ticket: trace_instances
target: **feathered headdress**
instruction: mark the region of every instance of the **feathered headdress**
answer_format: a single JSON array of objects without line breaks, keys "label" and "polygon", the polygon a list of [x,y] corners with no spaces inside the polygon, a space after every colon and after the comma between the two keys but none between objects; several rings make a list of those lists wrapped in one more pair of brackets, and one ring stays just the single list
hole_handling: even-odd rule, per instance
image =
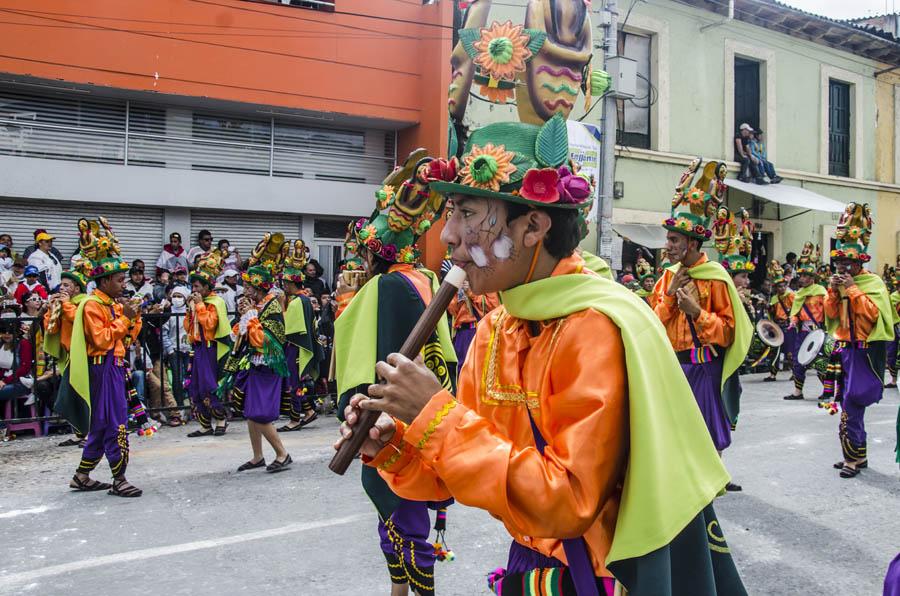
[{"label": "feathered headdress", "polygon": [[873,225],[873,221],[868,204],[859,204],[851,202],[847,206],[838,223],[835,236],[837,241],[836,246],[831,252],[831,259],[839,258],[857,260],[861,262],[868,262],[871,258],[867,251],[871,237]]}]

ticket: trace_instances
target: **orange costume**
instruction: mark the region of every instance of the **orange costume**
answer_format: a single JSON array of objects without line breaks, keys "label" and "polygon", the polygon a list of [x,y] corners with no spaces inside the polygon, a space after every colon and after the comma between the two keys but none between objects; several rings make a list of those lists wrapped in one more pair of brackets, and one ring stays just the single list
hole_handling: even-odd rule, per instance
[{"label": "orange costume", "polygon": [[[824,297],[820,296],[810,296],[805,299],[804,305],[806,308],[801,309],[797,315],[791,317],[791,324],[799,328],[805,323],[810,324],[813,328],[823,323],[825,315]],[[814,318],[810,319],[807,308]]]},{"label": "orange costume", "polygon": [[[701,313],[694,321],[695,328],[699,341],[703,346],[714,345],[728,348],[733,342],[735,325],[734,314],[726,284],[716,280],[693,279],[692,282],[697,288]],[[675,351],[679,352],[695,348],[686,314],[678,308],[676,296],[666,295],[673,276],[672,272],[666,269],[654,289],[655,312],[665,327],[667,335]],[[709,261],[707,255],[703,253],[700,259],[691,267],[696,267]]]},{"label": "orange costume", "polygon": [[[142,319],[131,320],[124,316],[122,305],[114,302],[99,289],[95,289],[93,295],[101,301],[88,300],[85,305],[83,314],[86,344],[88,357],[105,356],[112,348],[115,358],[124,358],[126,353],[125,338],[129,337],[136,342],[142,326]],[[111,306],[115,316],[109,311]]]},{"label": "orange costume", "polygon": [[452,325],[454,329],[458,329],[466,325],[474,325],[489,312],[499,305],[499,299],[496,293],[491,293],[483,295],[476,295],[466,289],[464,298],[457,295],[457,299],[451,302],[448,312],[452,319]]},{"label": "orange costume", "polygon": [[194,331],[194,326],[193,315],[190,310],[184,318],[183,323],[184,328],[187,333],[189,342],[193,344],[201,341],[210,342],[214,340],[218,324],[218,313],[214,304],[201,303],[194,306],[202,337],[195,336]]},{"label": "orange costume", "polygon": [[[393,491],[402,497],[417,500],[443,500],[452,495],[463,503],[486,510],[501,521],[518,543],[566,563],[562,540],[545,536],[584,537],[596,576],[611,576],[604,564],[615,530],[627,455],[628,427],[624,351],[619,328],[597,310],[584,310],[562,318],[534,324],[514,318],[502,306],[482,320],[460,376],[457,402],[447,390],[436,394],[408,428],[401,423],[389,444],[369,465],[377,467]],[[562,259],[553,272],[554,276],[579,272],[584,263],[579,256]],[[585,438],[590,437],[604,458],[576,458]],[[528,413],[548,445],[543,455],[537,450]],[[595,372],[602,369],[602,381]]]},{"label": "orange costume", "polygon": [[71,345],[72,330],[78,306],[71,301],[66,301],[61,304],[61,310],[59,318],[53,323],[50,321],[52,309],[47,311],[44,315],[44,326],[46,334],[50,334],[59,333],[61,346],[68,352]]},{"label": "orange costume", "polygon": [[[856,286],[852,286],[846,290],[846,298],[852,312],[856,341],[862,341],[868,338],[879,316],[879,308],[870,297]],[[849,317],[842,307],[842,299],[839,293],[829,287],[827,296],[824,302],[824,311],[827,318],[838,319],[840,323],[833,333],[834,339],[841,341],[850,341]]]},{"label": "orange costume", "polygon": [[788,291],[785,294],[773,296],[770,302],[770,310],[773,321],[777,323],[786,325],[790,318],[790,310],[795,297],[793,292]]},{"label": "orange costume", "polygon": [[[265,337],[263,325],[259,318],[255,317],[248,320],[246,324],[246,337],[249,342],[249,345],[259,350],[263,349]],[[265,308],[275,297],[273,294],[267,294],[254,308],[261,313]],[[240,323],[233,325],[233,335],[237,336],[240,335]]]}]

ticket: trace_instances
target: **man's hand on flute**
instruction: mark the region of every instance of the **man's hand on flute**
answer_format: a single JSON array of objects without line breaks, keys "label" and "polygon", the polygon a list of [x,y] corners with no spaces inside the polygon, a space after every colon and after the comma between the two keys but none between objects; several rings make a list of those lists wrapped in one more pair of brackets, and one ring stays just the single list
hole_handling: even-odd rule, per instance
[{"label": "man's hand on flute", "polygon": [[[360,451],[363,455],[374,458],[393,437],[396,427],[394,419],[385,413],[381,413],[375,424],[369,431],[369,438],[362,444]],[[334,445],[335,451],[339,450],[343,443],[351,437],[357,425],[361,411],[359,403],[370,399],[362,394],[355,394],[344,411],[344,421],[341,425],[340,430],[341,437]]]},{"label": "man's hand on flute", "polygon": [[384,382],[369,386],[368,393],[372,399],[360,401],[360,408],[381,411],[407,424],[411,423],[425,407],[434,395],[440,392],[443,388],[431,370],[427,368],[420,355],[414,362],[398,353],[392,353],[383,361],[376,363],[376,375]]}]

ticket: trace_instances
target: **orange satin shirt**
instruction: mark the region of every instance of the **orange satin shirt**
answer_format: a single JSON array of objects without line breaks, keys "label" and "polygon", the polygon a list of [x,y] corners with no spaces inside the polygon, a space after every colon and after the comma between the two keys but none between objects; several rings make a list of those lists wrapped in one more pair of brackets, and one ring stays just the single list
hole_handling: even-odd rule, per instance
[{"label": "orange satin shirt", "polygon": [[[83,312],[83,321],[88,357],[104,356],[112,349],[115,357],[124,358],[126,352],[125,347],[125,338],[129,337],[135,342],[141,330],[142,323],[140,317],[133,321],[123,315],[122,305],[118,304],[98,289],[92,294],[102,301],[86,300]],[[111,305],[115,316],[110,311]]]},{"label": "orange satin shirt", "polygon": [[[849,307],[852,311],[854,322],[854,328],[857,341],[862,341],[867,339],[879,316],[878,306],[863,292],[855,285],[847,289],[845,298],[849,303]],[[830,318],[839,320],[839,324],[833,335],[836,340],[845,341],[851,341],[849,326],[849,317],[844,314],[842,304],[843,300],[837,292],[829,288],[824,303],[825,314]]]},{"label": "orange satin shirt", "polygon": [[[701,311],[693,323],[699,340],[702,345],[730,346],[734,339],[735,318],[726,283],[715,280],[696,280],[692,282],[697,286]],[[674,275],[666,269],[654,289],[654,310],[664,326],[673,349],[677,352],[694,348],[694,344],[687,319],[687,315],[678,308],[676,297],[667,295],[667,290]],[[708,256],[704,253],[694,266],[700,265],[708,261]]]},{"label": "orange satin shirt", "polygon": [[770,304],[769,308],[773,320],[777,322],[787,322],[790,318],[790,310],[795,298],[794,293],[790,291],[782,295],[779,295],[777,300],[774,305]]},{"label": "orange satin shirt", "polygon": [[214,341],[218,323],[218,313],[214,305],[203,303],[196,306],[197,319],[202,337],[194,337],[194,325],[192,312],[189,308],[183,320],[183,325],[191,344],[202,341]]},{"label": "orange satin shirt", "polygon": [[[448,312],[452,319],[452,324],[454,329],[458,329],[463,325],[467,325],[476,323],[488,313],[499,305],[499,296],[495,293],[491,293],[483,295],[476,295],[469,291],[465,292],[468,301],[464,298],[460,298],[458,292],[456,298],[451,303],[448,309]],[[468,307],[470,302],[475,313]]]},{"label": "orange satin shirt", "polygon": [[60,316],[55,325],[50,325],[50,315],[52,309],[47,311],[44,315],[44,321],[45,333],[50,334],[59,333],[60,337],[60,344],[67,352],[70,351],[72,331],[78,306],[70,301],[62,303],[62,308]]},{"label": "orange satin shirt", "polygon": [[[252,347],[260,349],[264,346],[264,331],[261,323],[258,317],[247,321],[247,339]],[[268,294],[254,307],[260,314],[269,301],[275,298],[273,294]],[[233,325],[232,334],[236,336],[240,335],[240,323]]]},{"label": "orange satin shirt", "polygon": [[[532,335],[529,323],[511,317],[502,306],[481,320],[459,379],[458,402],[446,391],[436,394],[407,429],[401,422],[391,442],[369,465],[377,466],[395,494],[414,500],[443,500],[451,495],[464,504],[484,509],[503,523],[516,542],[566,562],[561,539],[584,536],[596,575],[611,576],[604,564],[614,534],[627,458],[628,422],[624,350],[619,329],[606,316],[594,310],[580,311],[562,319],[540,322],[537,335]],[[575,255],[559,262],[553,275],[582,272],[583,260]],[[543,455],[537,450],[529,420],[529,411],[547,444]]]},{"label": "orange satin shirt", "polygon": [[802,322],[812,322],[818,324],[824,323],[824,296],[809,296],[804,299],[805,305],[813,315],[814,320],[810,319],[805,309],[802,307],[798,314],[791,318],[791,323],[796,326],[800,326]]}]

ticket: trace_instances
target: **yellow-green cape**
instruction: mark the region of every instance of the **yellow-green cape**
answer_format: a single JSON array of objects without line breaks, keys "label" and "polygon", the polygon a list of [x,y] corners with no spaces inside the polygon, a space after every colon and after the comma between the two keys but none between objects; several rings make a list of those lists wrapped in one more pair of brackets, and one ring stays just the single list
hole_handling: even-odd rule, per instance
[{"label": "yellow-green cape", "polygon": [[[43,346],[44,352],[56,359],[58,364],[58,369],[61,374],[67,368],[69,361],[69,353],[63,349],[60,340],[60,332],[50,334],[45,332]],[[70,298],[70,301],[77,306],[86,298],[86,294],[79,294]]]},{"label": "yellow-green cape", "polygon": [[729,477],[713,445],[689,385],[668,340],[664,327],[652,311],[633,293],[615,282],[592,275],[573,274],[550,277],[502,292],[503,303],[510,314],[519,319],[541,321],[563,317],[587,309],[593,309],[607,316],[619,327],[624,347],[628,390],[629,434],[629,456],[615,533],[607,563],[643,556],[671,542],[714,498],[728,482]]},{"label": "yellow-green cape", "polygon": [[[725,359],[723,364],[722,385],[723,389],[727,380],[741,365],[746,357],[754,333],[753,326],[742,303],[736,287],[730,274],[719,263],[708,261],[702,264],[689,268],[689,275],[694,279],[720,281],[726,285],[728,292],[735,322],[734,341],[726,349]],[[667,268],[674,275],[681,265],[677,263]]]},{"label": "yellow-green cape", "polygon": [[895,325],[900,324],[900,291],[895,291],[890,294],[890,301],[893,312],[893,320]]},{"label": "yellow-green cape", "polygon": [[825,288],[819,284],[813,283],[813,284],[799,289],[794,295],[794,300],[790,309],[790,317],[795,317],[802,310],[806,297],[824,296],[828,293]]},{"label": "yellow-green cape", "polygon": [[[285,334],[288,339],[293,335],[307,335],[307,326],[303,301],[299,296],[290,301],[284,314],[285,322]],[[301,375],[313,356],[313,352],[304,346],[298,344],[294,344],[298,349],[298,362],[288,364],[298,366]]]},{"label": "yellow-green cape", "polygon": [[[885,284],[880,276],[865,272],[853,278],[856,286],[875,303],[879,311],[879,315],[867,339],[869,342],[878,341],[890,341],[894,339],[893,322],[894,318],[891,312],[891,301]],[[840,322],[839,318],[831,318],[826,315],[826,328],[829,334],[833,335]]]},{"label": "yellow-green cape", "polygon": [[77,404],[83,413],[86,408],[87,420],[74,420],[67,415],[67,419],[81,432],[86,433],[90,425],[91,398],[90,393],[89,363],[87,353],[87,347],[84,326],[84,309],[87,303],[92,301],[103,304],[102,300],[92,294],[84,298],[78,306],[73,325],[69,359],[69,384],[76,394],[71,398],[83,402]]},{"label": "yellow-green cape", "polygon": [[590,270],[609,280],[616,280],[608,263],[602,258],[587,251],[582,251],[581,256],[585,263],[585,267]]},{"label": "yellow-green cape", "polygon": [[219,295],[211,294],[204,299],[205,304],[211,304],[216,308],[218,322],[215,334],[215,338],[217,346],[217,360],[221,360],[228,355],[231,348],[228,340],[230,337],[232,329],[230,323],[225,302]]},{"label": "yellow-green cape", "polygon": [[792,294],[793,292],[789,290],[783,295],[777,295],[777,294],[770,297],[769,305],[774,306],[779,303],[779,298],[782,297]]},{"label": "yellow-green cape", "polygon": [[648,291],[643,288],[640,288],[634,291],[635,295],[641,298],[645,298],[649,296],[653,293],[652,291]]},{"label": "yellow-green cape", "polygon": [[[354,297],[348,306],[335,323],[335,370],[337,381],[337,395],[341,396],[352,388],[374,383],[377,343],[378,283],[379,275],[370,279]],[[445,361],[453,363],[457,362],[446,314],[441,317],[437,329],[437,334]],[[420,271],[428,276],[431,281],[433,293],[437,291],[438,285],[436,274],[422,268]]]}]

